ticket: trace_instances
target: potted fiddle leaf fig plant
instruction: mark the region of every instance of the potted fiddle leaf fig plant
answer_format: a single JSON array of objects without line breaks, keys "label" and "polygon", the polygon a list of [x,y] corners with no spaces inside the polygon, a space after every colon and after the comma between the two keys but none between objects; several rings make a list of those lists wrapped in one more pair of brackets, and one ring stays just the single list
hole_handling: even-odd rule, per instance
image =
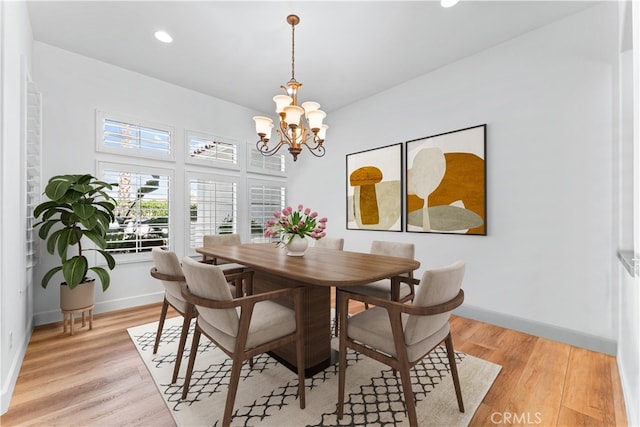
[{"label": "potted fiddle leaf fig plant", "polygon": [[[95,301],[95,278],[87,276],[90,269],[100,281],[105,292],[110,284],[110,273],[101,266],[90,266],[85,253],[89,251],[97,251],[106,261],[107,266],[111,271],[115,266],[115,258],[105,250],[107,245],[106,236],[110,225],[115,219],[114,211],[117,203],[106,191],[117,185],[103,182],[88,174],[80,175],[56,175],[49,180],[44,193],[50,200],[39,204],[34,211],[34,217],[42,220],[33,226],[39,228],[39,237],[46,242],[47,251],[51,254],[59,256],[60,264],[50,270],[44,275],[41,284],[44,289],[56,273],[62,272],[64,280],[60,287],[60,302],[62,310],[75,310],[91,306]],[[89,248],[85,246],[90,240],[96,248]]]}]

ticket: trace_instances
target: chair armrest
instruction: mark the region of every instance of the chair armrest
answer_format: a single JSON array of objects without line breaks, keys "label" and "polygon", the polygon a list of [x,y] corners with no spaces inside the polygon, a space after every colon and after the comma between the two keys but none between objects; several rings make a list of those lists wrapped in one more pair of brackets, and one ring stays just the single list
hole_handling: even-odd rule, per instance
[{"label": "chair armrest", "polygon": [[392,277],[391,278],[392,284],[402,282],[406,283],[410,285],[418,285],[420,284],[420,280],[412,277],[404,276],[394,276]]},{"label": "chair armrest", "polygon": [[186,280],[184,276],[182,275],[172,275],[161,273],[158,271],[156,267],[152,267],[150,271],[151,276],[155,278],[163,281],[180,282],[185,282]]},{"label": "chair armrest", "polygon": [[340,294],[339,298],[343,298],[355,300],[365,303],[385,308],[387,311],[392,312],[404,313],[412,315],[424,316],[440,314],[450,311],[461,305],[464,300],[464,291],[461,289],[457,295],[451,300],[435,305],[423,307],[379,298],[367,295],[352,293],[348,291],[348,288],[338,289]]},{"label": "chair armrest", "polygon": [[186,301],[195,305],[215,309],[225,309],[239,307],[243,308],[252,306],[261,301],[271,300],[287,296],[296,296],[296,294],[302,294],[303,287],[282,289],[246,296],[225,301],[221,301],[200,297],[191,293],[187,287],[183,287],[181,292]]},{"label": "chair armrest", "polygon": [[402,299],[402,302],[405,302],[410,299],[412,300],[415,294],[414,290],[414,286],[420,283],[420,281],[413,278],[412,271],[410,276],[395,276],[391,277],[391,286],[390,295],[392,301],[400,301],[400,284],[403,282],[409,284],[410,288],[410,292],[409,296]]}]

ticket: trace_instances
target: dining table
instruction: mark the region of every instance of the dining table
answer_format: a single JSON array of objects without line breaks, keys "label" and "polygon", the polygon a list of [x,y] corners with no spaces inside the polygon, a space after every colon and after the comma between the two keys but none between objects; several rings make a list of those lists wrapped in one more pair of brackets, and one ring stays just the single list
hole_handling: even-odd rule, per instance
[{"label": "dining table", "polygon": [[[322,248],[309,247],[303,256],[288,256],[286,248],[277,246],[273,243],[248,243],[235,245],[222,245],[196,248],[196,252],[204,256],[227,260],[241,264],[253,271],[253,293],[291,287],[304,287],[303,308],[303,322],[305,346],[305,376],[309,378],[332,364],[331,333],[331,289],[366,284],[379,280],[409,273],[419,268],[421,264],[414,259]],[[296,358],[295,345],[288,345],[273,351],[271,355],[290,369],[296,369]],[[293,307],[293,301],[280,301],[280,303]]]}]

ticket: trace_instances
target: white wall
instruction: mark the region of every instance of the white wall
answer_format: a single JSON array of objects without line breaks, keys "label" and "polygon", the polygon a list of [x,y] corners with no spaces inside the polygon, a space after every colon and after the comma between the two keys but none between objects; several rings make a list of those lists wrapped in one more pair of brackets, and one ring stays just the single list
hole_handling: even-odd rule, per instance
[{"label": "white wall", "polygon": [[[128,158],[95,152],[95,109],[174,126],[177,148],[175,164],[167,162],[167,166],[175,166],[174,201],[179,206],[186,206],[188,201],[183,192],[185,187],[183,149],[185,128],[241,141],[255,140],[252,117],[255,112],[245,108],[54,47],[36,41],[34,45],[34,71],[36,80],[43,95],[43,180],[60,173],[96,173],[96,160],[132,162]],[[135,263],[119,263],[111,273],[111,285],[106,293],[96,292],[96,312],[107,311],[162,300],[162,286],[149,276],[150,262]],[[59,291],[54,279],[45,290],[39,284],[44,272],[55,265],[56,260],[41,248],[42,261],[36,270],[35,305],[35,323],[40,324],[62,320],[59,304]],[[172,218],[172,248],[180,256],[185,255],[184,240],[188,234],[182,212]],[[133,160],[133,164],[146,165],[145,159]],[[192,170],[208,171],[208,168],[191,166]]]},{"label": "white wall", "polygon": [[[371,240],[382,239],[416,243],[416,257],[422,264],[420,271],[462,259],[468,263],[465,287],[466,299],[460,314],[614,354],[615,350],[617,296],[611,275],[615,256],[612,237],[612,125],[615,115],[613,93],[616,83],[617,16],[615,3],[605,3],[440,69],[330,114],[327,120],[330,127],[326,143],[327,155],[319,160],[303,152],[292,172],[289,202],[309,205],[329,218],[327,234],[345,236],[345,250],[367,251]],[[487,123],[487,237],[475,236],[345,230],[345,154],[476,125]]]},{"label": "white wall", "polygon": [[22,0],[15,2],[0,2],[0,60],[1,68],[0,75],[1,99],[2,105],[0,110],[1,132],[0,158],[1,162],[0,177],[0,192],[2,202],[0,206],[0,364],[1,377],[0,413],[6,412],[25,351],[30,337],[32,326],[32,311],[30,279],[26,275],[25,234],[26,228],[24,190],[20,184],[24,182],[23,162],[25,110],[24,95],[25,85],[31,66],[32,50],[32,35],[26,5]]}]

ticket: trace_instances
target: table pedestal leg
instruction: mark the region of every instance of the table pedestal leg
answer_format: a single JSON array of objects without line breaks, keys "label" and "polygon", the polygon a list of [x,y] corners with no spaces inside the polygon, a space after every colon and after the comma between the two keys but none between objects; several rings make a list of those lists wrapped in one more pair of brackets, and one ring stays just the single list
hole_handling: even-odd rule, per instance
[{"label": "table pedestal leg", "polygon": [[[330,297],[330,287],[316,286],[302,283],[298,281],[255,270],[253,281],[254,293],[290,287],[305,286],[303,301],[303,324],[305,340],[305,376],[310,377],[326,368],[331,364],[331,360]],[[295,344],[290,344],[274,350],[271,354],[286,366],[295,371],[296,367],[296,359]],[[293,307],[293,301],[277,301],[289,307]]]}]

